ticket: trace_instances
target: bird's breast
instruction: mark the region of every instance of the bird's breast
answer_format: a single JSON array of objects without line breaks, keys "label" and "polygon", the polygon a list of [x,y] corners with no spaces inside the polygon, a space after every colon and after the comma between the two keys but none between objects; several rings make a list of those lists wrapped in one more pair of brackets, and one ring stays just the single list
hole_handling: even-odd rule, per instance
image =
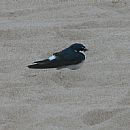
[{"label": "bird's breast", "polygon": [[67,66],[68,69],[75,70],[80,69],[83,64],[83,62],[80,63],[75,65],[71,65]]}]

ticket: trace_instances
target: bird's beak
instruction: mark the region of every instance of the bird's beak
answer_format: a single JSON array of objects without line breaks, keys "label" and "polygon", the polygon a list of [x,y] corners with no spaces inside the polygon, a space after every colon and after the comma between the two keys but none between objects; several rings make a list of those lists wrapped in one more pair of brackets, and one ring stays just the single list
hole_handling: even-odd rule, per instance
[{"label": "bird's beak", "polygon": [[86,47],[83,51],[85,52],[89,50],[87,49]]}]

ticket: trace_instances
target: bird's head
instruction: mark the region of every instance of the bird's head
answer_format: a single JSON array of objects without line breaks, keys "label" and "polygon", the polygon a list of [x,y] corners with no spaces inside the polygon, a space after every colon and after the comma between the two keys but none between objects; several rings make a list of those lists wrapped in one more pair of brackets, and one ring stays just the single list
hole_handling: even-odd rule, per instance
[{"label": "bird's head", "polygon": [[72,49],[77,52],[81,51],[85,51],[84,52],[89,50],[85,47],[85,46],[80,43],[76,43],[74,44],[73,44],[69,47]]}]

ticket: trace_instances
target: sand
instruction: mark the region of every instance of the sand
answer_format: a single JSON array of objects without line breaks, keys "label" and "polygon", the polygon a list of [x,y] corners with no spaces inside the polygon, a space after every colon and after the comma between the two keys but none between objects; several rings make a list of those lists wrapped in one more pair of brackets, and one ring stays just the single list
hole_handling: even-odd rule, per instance
[{"label": "sand", "polygon": [[[130,0],[47,0],[0,0],[0,130],[130,130]],[[58,70],[54,69],[50,70],[32,70],[27,68],[26,66],[34,61],[46,58],[54,52],[58,51],[76,42],[82,42],[89,50],[86,54],[87,59],[81,69],[74,71],[66,69]]]}]

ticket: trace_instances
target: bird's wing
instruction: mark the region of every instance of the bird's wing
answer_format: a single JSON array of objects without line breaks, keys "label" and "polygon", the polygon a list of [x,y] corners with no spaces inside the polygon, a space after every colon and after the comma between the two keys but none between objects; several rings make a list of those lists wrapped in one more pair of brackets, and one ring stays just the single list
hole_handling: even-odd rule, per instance
[{"label": "bird's wing", "polygon": [[27,66],[30,68],[37,69],[55,68],[57,68],[66,66],[80,63],[82,61],[75,58],[71,59],[70,57],[69,60],[65,54],[62,54],[62,52],[57,52],[55,53],[47,59],[39,61],[34,62],[35,64]]},{"label": "bird's wing", "polygon": [[[56,53],[52,53],[54,54],[47,59],[46,60],[48,60],[49,58],[50,61],[56,59],[57,56],[59,56],[60,52],[54,52]],[[36,61],[33,63],[41,63],[41,64],[45,62],[45,60],[40,60],[41,61]]]}]

